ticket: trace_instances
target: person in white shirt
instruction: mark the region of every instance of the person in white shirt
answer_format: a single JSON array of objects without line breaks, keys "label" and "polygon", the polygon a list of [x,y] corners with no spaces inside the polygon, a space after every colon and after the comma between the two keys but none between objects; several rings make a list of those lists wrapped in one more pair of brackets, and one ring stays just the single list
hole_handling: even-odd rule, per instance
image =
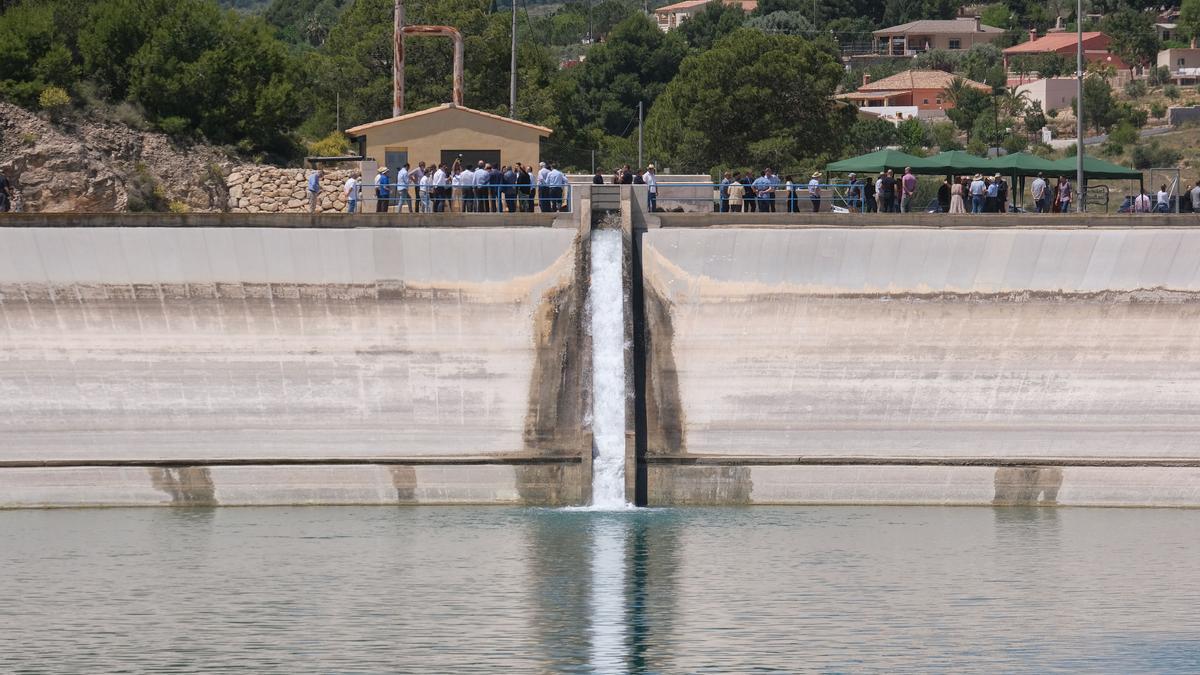
[{"label": "person in white shirt", "polygon": [[549,172],[545,162],[539,162],[539,169],[537,172],[536,184],[537,188],[537,196],[539,204],[539,210],[543,212],[547,212],[549,203],[548,194],[546,183],[546,179]]},{"label": "person in white shirt", "polygon": [[427,175],[423,175],[419,181],[419,194],[422,211],[427,213],[432,212],[432,204],[430,196],[431,177]]},{"label": "person in white shirt", "polygon": [[445,209],[447,178],[446,177],[446,168],[444,164],[439,166],[432,179],[433,212],[443,212]]},{"label": "person in white shirt", "polygon": [[1049,213],[1049,202],[1046,198],[1046,194],[1048,185],[1044,178],[1043,174],[1039,173],[1037,177],[1033,182],[1031,188],[1031,193],[1034,200],[1036,211],[1038,213]]},{"label": "person in white shirt", "polygon": [[407,204],[410,213],[414,211],[412,199],[409,186],[410,178],[409,164],[405,163],[402,168],[398,170],[396,178],[395,188],[398,198],[397,213],[402,212]]},{"label": "person in white shirt", "polygon": [[970,183],[969,190],[972,202],[971,213],[976,214],[983,212],[984,196],[986,186],[981,175],[977,173],[974,177],[973,181]]},{"label": "person in white shirt", "polygon": [[811,176],[807,189],[812,207],[812,211],[815,213],[820,211],[821,197],[820,180],[821,172],[814,172]]},{"label": "person in white shirt", "polygon": [[474,171],[469,168],[465,168],[459,175],[459,179],[461,187],[463,210],[465,212],[475,212],[474,187]]},{"label": "person in white shirt", "polygon": [[414,196],[414,210],[418,212],[422,209],[422,205],[419,194],[419,188],[421,179],[425,177],[426,173],[426,167],[425,162],[420,162],[417,168],[412,170],[409,175],[409,181],[416,192]]},{"label": "person in white shirt", "polygon": [[1200,213],[1200,180],[1198,180],[1190,192],[1191,204],[1194,212]]},{"label": "person in white shirt", "polygon": [[357,210],[359,186],[358,185],[357,174],[351,173],[344,184],[343,191],[347,204],[347,213],[353,214]]},{"label": "person in white shirt", "polygon": [[1150,213],[1151,207],[1150,198],[1143,189],[1133,200],[1133,213]]},{"label": "person in white shirt", "polygon": [[461,187],[461,168],[457,168],[451,169],[451,194],[452,198],[451,205],[451,211],[462,212]]},{"label": "person in white shirt", "polygon": [[485,163],[480,159],[474,172],[474,194],[477,212],[488,212],[488,206],[487,193],[490,176]]},{"label": "person in white shirt", "polygon": [[1170,213],[1170,195],[1165,184],[1162,184],[1156,196],[1156,211],[1160,213]]},{"label": "person in white shirt", "polygon": [[642,177],[643,182],[647,185],[647,201],[648,211],[652,213],[656,211],[657,191],[657,186],[655,168],[653,164],[649,164],[646,171]]}]

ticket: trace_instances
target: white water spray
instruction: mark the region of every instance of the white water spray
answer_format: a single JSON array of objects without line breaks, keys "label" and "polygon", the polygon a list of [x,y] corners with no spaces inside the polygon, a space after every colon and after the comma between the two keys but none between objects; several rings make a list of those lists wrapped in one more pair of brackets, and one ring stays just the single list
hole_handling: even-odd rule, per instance
[{"label": "white water spray", "polygon": [[621,230],[594,230],[591,235],[591,266],[590,299],[593,360],[593,405],[592,418],[594,451],[593,458],[592,506],[607,509],[628,507],[625,497],[625,469],[626,391],[624,300],[623,275],[623,239]]}]

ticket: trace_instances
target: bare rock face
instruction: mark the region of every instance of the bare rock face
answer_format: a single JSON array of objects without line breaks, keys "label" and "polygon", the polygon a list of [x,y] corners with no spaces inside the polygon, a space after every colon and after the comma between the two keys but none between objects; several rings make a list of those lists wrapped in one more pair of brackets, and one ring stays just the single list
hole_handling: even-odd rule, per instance
[{"label": "bare rock face", "polygon": [[227,211],[229,199],[224,177],[234,163],[215,148],[201,145],[182,147],[163,134],[140,131],[116,123],[88,120],[67,124],[54,124],[17,106],[0,102],[0,166],[13,184],[15,206],[20,210],[42,212],[100,212],[129,210],[132,201],[142,200],[142,193],[154,194],[157,208],[202,211]]}]

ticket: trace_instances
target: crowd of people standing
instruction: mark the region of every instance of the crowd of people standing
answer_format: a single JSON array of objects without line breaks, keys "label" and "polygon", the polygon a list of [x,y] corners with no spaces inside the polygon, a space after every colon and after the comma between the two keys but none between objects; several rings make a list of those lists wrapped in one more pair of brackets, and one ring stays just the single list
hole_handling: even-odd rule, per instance
[{"label": "crowd of people standing", "polygon": [[[380,167],[372,183],[364,183],[358,174],[350,175],[343,187],[349,213],[358,212],[364,190],[373,190],[376,212],[440,213],[444,212],[477,213],[530,213],[536,210],[547,213],[565,210],[564,200],[569,198],[567,177],[551,163],[541,162],[536,169],[518,162],[511,165],[493,165],[481,160],[473,168],[457,158],[452,164],[419,162],[415,169],[409,162],[395,169],[394,179],[388,167]],[[314,188],[319,189],[319,171],[313,171],[309,181],[310,202],[315,204]]]}]

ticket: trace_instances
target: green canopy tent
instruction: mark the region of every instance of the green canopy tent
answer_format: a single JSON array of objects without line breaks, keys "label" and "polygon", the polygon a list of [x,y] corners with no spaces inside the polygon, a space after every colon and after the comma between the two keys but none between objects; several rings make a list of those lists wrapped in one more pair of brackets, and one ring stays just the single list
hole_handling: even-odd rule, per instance
[{"label": "green canopy tent", "polygon": [[901,171],[906,167],[912,167],[915,173],[919,173],[918,169],[927,168],[929,159],[919,157],[891,149],[885,149],[827,164],[826,171],[830,173],[877,173],[889,169]]},{"label": "green canopy tent", "polygon": [[[952,175],[965,175],[990,172],[994,168],[994,164],[991,160],[968,153],[960,150],[943,152],[924,159],[927,165],[920,173]],[[913,173],[918,173],[916,166]]]}]

